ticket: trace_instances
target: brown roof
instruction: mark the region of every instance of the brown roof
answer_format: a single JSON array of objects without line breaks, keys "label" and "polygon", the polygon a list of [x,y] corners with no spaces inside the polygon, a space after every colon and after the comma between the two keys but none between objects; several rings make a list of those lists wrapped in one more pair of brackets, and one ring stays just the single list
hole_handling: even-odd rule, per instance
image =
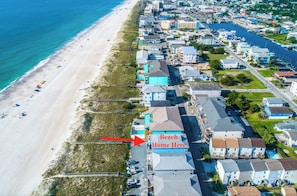
[{"label": "brown roof", "polygon": [[276,72],[275,75],[276,77],[280,77],[293,76],[295,75],[294,72]]},{"label": "brown roof", "polygon": [[214,138],[210,139],[212,140],[212,147],[215,148],[226,148],[225,141],[225,139],[221,138]]},{"label": "brown roof", "polygon": [[238,140],[235,138],[225,138],[226,146],[226,148],[239,148]]},{"label": "brown roof", "polygon": [[283,193],[287,196],[292,196],[290,195],[295,196],[297,195],[295,188],[286,186],[282,187],[282,191],[281,189],[282,193]]},{"label": "brown roof", "polygon": [[232,187],[228,188],[228,190],[231,196],[259,196],[261,195],[260,192],[256,187],[252,186],[244,186],[240,187]]},{"label": "brown roof", "polygon": [[269,107],[270,111],[272,114],[275,113],[287,113],[285,114],[291,113],[291,112],[288,107]]},{"label": "brown roof", "polygon": [[265,142],[260,138],[250,138],[251,142],[253,147],[266,148]]},{"label": "brown roof", "polygon": [[295,160],[291,158],[286,158],[282,159],[278,159],[279,161],[282,165],[284,169],[284,170],[288,171],[289,170],[297,170],[297,160]]}]

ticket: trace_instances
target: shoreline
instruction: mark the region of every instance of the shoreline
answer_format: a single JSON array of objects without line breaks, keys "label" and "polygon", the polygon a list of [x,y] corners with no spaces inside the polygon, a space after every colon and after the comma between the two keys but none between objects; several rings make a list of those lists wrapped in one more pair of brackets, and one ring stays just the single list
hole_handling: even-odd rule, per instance
[{"label": "shoreline", "polygon": [[[126,0],[125,0],[120,4],[111,10],[111,12],[103,16],[97,20],[90,26],[85,29],[84,29],[76,35],[65,42],[59,47],[54,50],[49,56],[42,60],[37,64],[35,65],[21,76],[12,81],[12,82],[2,89],[0,91],[0,101],[8,94],[12,91],[14,90],[15,86],[17,86],[24,80],[29,77],[36,72],[40,71],[41,68],[45,67],[49,63],[55,59],[61,52],[69,47],[72,47],[72,45],[75,45],[75,42],[83,37],[90,31],[94,28],[111,15],[124,4]],[[12,88],[13,90],[10,89]]]},{"label": "shoreline", "polygon": [[[0,173],[3,177],[0,181],[2,185],[0,189],[0,194],[11,195],[24,195],[31,194],[38,186],[42,180],[42,175],[46,170],[51,162],[55,160],[64,142],[71,136],[72,132],[71,128],[78,113],[79,103],[83,96],[87,94],[87,89],[95,80],[101,76],[103,65],[111,51],[112,46],[116,43],[116,39],[121,28],[128,17],[127,10],[130,11],[139,0],[126,0],[121,4],[114,8],[112,12],[101,18],[88,28],[63,45],[58,51],[49,56],[50,60],[42,66],[33,71],[25,77],[19,80],[1,94],[0,121],[1,127],[0,142],[0,155],[1,159],[0,168]],[[39,92],[33,91],[42,80],[45,82],[40,87]]]}]

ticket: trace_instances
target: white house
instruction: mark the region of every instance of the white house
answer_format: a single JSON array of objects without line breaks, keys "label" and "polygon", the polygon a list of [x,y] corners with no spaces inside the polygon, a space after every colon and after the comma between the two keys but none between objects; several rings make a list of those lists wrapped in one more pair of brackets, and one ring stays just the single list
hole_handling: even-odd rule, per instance
[{"label": "white house", "polygon": [[244,42],[239,42],[237,45],[236,50],[238,54],[243,54],[247,55],[250,48],[250,45],[248,43]]},{"label": "white house", "polygon": [[225,70],[228,69],[238,69],[239,65],[239,62],[237,60],[231,59],[222,59],[220,60],[221,66],[221,68]]},{"label": "white house", "polygon": [[297,131],[287,130],[288,131],[283,131],[283,135],[284,135],[286,139],[285,144],[288,146],[293,147],[297,147]]},{"label": "white house", "polygon": [[252,158],[264,158],[265,156],[266,146],[264,141],[260,138],[250,138],[252,146]]},{"label": "white house", "polygon": [[281,180],[285,180],[291,183],[297,183],[297,160],[295,160],[291,158],[286,158],[282,159],[279,159],[280,162],[283,168],[284,169],[282,174],[281,175]]},{"label": "white house", "polygon": [[253,60],[253,62],[258,64],[261,65],[267,65],[270,61],[272,55],[273,57],[273,54],[269,52],[270,51],[266,48],[260,48],[256,46],[252,46],[249,50],[248,54],[249,58]]},{"label": "white house", "polygon": [[180,78],[183,80],[195,80],[200,78],[200,70],[194,67],[190,66],[180,66],[179,69]]},{"label": "white house", "polygon": [[231,41],[235,40],[236,36],[236,31],[232,30],[233,31],[219,30],[218,29],[219,36],[218,34],[218,38],[222,40],[223,41]]},{"label": "white house", "polygon": [[297,82],[293,81],[291,84],[290,88],[290,92],[295,96],[297,96]]},{"label": "white house", "polygon": [[166,93],[167,91],[166,86],[158,85],[145,85],[147,86],[143,86],[141,91],[143,96],[142,97],[142,101],[144,106],[150,107],[152,103],[152,102],[165,101],[166,101]]},{"label": "white house", "polygon": [[264,97],[262,101],[262,105],[264,106],[271,107],[282,107],[284,106],[286,102],[282,99],[277,97]]},{"label": "white house", "polygon": [[185,63],[197,63],[198,61],[198,57],[199,53],[198,53],[197,49],[196,49],[192,46],[182,46],[184,47],[180,47],[178,51],[178,55],[180,62]]},{"label": "white house", "polygon": [[245,159],[237,159],[239,160],[235,160],[238,166],[240,172],[238,180],[239,185],[241,185],[245,183],[251,182],[252,179],[251,179],[253,171],[253,170],[249,161]]},{"label": "white house", "polygon": [[231,158],[235,159],[238,158],[239,150],[239,146],[237,138],[225,138],[226,148],[226,158],[230,158],[233,159]]},{"label": "white house", "polygon": [[273,184],[277,183],[278,180],[280,180],[282,172],[283,172],[283,168],[281,164],[278,160],[270,159],[266,159],[265,162],[268,169],[269,174],[268,177],[268,184]]},{"label": "white house", "polygon": [[209,148],[210,156],[213,158],[219,158],[224,159],[225,157],[226,152],[226,148],[225,139],[221,138],[211,138],[210,141]]},{"label": "white house", "polygon": [[247,138],[238,138],[239,148],[239,157],[242,158],[251,158],[252,156],[252,149],[253,151],[251,140]]},{"label": "white house", "polygon": [[223,160],[218,160],[216,164],[216,168],[219,176],[222,182],[222,184],[227,185],[228,185],[239,182],[238,181],[239,175],[239,169],[235,161],[231,159],[227,159]]},{"label": "white house", "polygon": [[144,50],[139,50],[138,52],[137,50],[136,57],[136,62],[138,65],[142,65],[147,63],[148,61],[148,52]]},{"label": "white house", "polygon": [[189,88],[189,94],[192,96],[198,96],[217,97],[221,96],[221,87],[216,83],[210,83],[192,82],[188,82]]},{"label": "white house", "polygon": [[265,183],[267,184],[268,182],[269,172],[264,160],[256,159],[251,159],[250,161],[249,159],[252,169],[253,169],[252,176],[252,183],[255,185],[257,185]]}]

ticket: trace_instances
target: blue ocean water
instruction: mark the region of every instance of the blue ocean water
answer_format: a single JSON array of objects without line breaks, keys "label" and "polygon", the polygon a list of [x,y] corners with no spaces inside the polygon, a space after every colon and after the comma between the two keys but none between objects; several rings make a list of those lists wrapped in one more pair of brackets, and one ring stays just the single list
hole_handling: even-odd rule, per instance
[{"label": "blue ocean water", "polygon": [[2,0],[0,3],[0,92],[14,81],[22,76],[56,51],[85,29],[89,27],[98,20],[108,14],[117,6],[121,4],[124,0]]}]

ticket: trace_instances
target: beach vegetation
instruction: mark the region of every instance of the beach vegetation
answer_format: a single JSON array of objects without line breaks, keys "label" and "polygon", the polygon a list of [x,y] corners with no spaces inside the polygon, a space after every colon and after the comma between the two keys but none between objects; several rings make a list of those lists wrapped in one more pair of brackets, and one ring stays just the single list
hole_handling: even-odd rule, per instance
[{"label": "beach vegetation", "polygon": [[125,174],[126,162],[130,148],[130,144],[125,143],[121,144],[105,143],[100,140],[101,136],[116,137],[122,137],[129,138],[131,129],[130,124],[134,118],[138,117],[140,112],[144,111],[146,107],[126,102],[130,97],[139,97],[139,90],[135,88],[136,78],[135,80],[136,67],[135,58],[137,45],[133,44],[138,34],[137,31],[138,18],[142,11],[140,1],[134,8],[129,20],[125,24],[123,29],[119,35],[118,43],[112,49],[112,55],[106,60],[103,72],[99,79],[92,84],[84,98],[80,103],[79,112],[80,116],[73,126],[73,134],[63,149],[64,151],[59,158],[44,174],[45,179],[44,182],[53,179],[47,187],[47,195],[120,195],[122,188],[125,184],[125,178],[112,176],[108,177],[54,177],[60,174],[94,174],[104,172],[121,173]]}]

